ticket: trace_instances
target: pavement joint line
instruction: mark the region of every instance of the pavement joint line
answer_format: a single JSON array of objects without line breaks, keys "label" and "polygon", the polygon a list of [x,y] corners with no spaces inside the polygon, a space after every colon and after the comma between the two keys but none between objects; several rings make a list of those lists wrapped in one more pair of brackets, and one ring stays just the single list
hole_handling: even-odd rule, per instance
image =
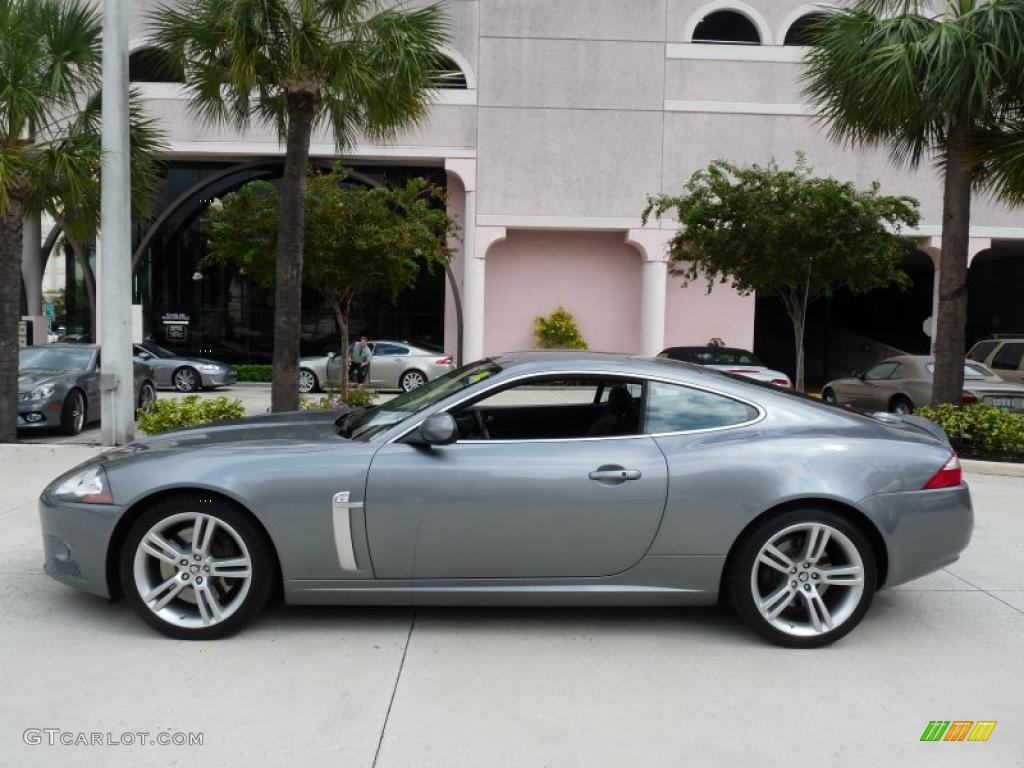
[{"label": "pavement joint line", "polygon": [[383,741],[401,677],[406,659],[417,616],[417,610],[414,609],[401,659],[380,734],[372,763],[370,768],[376,768],[382,747]]},{"label": "pavement joint line", "polygon": [[[944,571],[967,584],[977,590],[985,594],[1024,616],[1024,610],[1012,604],[1007,602],[990,591],[979,587],[960,575],[948,570],[947,568],[943,568]],[[1014,590],[997,590],[1000,591],[1016,591]]]},{"label": "pavement joint line", "polygon": [[21,502],[20,502],[12,507],[0,511],[0,517],[12,512],[16,511],[27,504],[31,503],[36,499],[32,498],[29,498]]}]

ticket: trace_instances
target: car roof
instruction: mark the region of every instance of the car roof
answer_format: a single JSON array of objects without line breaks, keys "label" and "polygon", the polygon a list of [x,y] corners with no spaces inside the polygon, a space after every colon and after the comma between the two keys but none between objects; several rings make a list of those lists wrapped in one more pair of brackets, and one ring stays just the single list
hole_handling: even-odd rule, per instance
[{"label": "car roof", "polygon": [[735,347],[700,345],[692,346],[674,346],[666,348],[662,353],[675,351],[688,352],[700,352],[711,351],[723,353],[740,353],[752,355],[751,351],[743,348]]}]

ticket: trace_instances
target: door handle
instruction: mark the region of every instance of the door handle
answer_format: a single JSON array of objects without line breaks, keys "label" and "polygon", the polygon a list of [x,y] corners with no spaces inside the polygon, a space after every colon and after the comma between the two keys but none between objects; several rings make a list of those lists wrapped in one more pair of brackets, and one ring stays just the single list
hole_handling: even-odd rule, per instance
[{"label": "door handle", "polygon": [[589,472],[589,479],[604,482],[620,482],[630,480],[636,480],[641,478],[641,470],[629,470],[622,468],[603,468]]}]

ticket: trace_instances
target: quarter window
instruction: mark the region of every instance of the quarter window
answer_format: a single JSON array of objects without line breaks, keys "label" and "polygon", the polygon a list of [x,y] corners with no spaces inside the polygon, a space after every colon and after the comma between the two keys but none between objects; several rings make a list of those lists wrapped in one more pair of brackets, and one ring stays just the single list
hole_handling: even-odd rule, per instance
[{"label": "quarter window", "polygon": [[997,369],[1012,370],[1017,370],[1020,366],[1021,361],[1024,356],[1024,343],[1006,343],[998,352],[995,356],[992,363],[992,367]]},{"label": "quarter window", "polygon": [[757,419],[758,411],[751,406],[728,397],[684,386],[653,382],[648,385],[645,431],[650,434],[691,431],[737,425]]},{"label": "quarter window", "polygon": [[984,341],[976,343],[967,355],[969,359],[979,362],[984,362],[988,356],[998,345],[999,341]]}]

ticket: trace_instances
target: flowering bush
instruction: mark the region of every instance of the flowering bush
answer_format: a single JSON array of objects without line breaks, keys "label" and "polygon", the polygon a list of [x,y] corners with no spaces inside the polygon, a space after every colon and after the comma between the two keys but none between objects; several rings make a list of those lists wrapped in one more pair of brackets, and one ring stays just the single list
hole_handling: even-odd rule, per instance
[{"label": "flowering bush", "polygon": [[538,349],[577,349],[584,350],[589,348],[580,333],[574,317],[570,312],[559,306],[549,317],[535,317],[535,333],[536,345]]},{"label": "flowering bush", "polygon": [[931,420],[941,426],[958,450],[967,453],[973,452],[991,455],[995,458],[1024,458],[1024,416],[1002,409],[980,404],[965,406],[944,404],[937,407],[923,407],[916,409],[915,414]]},{"label": "flowering bush", "polygon": [[138,412],[138,424],[141,431],[149,435],[153,435],[172,430],[196,426],[207,423],[240,418],[244,415],[244,406],[239,399],[230,400],[226,397],[202,398],[196,394],[182,398],[165,398],[156,400]]}]

